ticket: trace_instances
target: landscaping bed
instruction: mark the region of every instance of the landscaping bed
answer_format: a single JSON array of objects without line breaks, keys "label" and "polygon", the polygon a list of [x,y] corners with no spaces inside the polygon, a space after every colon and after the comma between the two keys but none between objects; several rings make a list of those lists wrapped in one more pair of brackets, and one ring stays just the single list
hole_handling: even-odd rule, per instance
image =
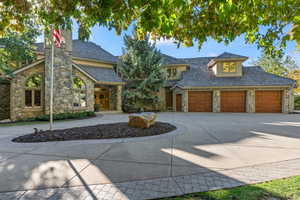
[{"label": "landscaping bed", "polygon": [[28,143],[39,142],[59,141],[74,140],[99,139],[125,138],[136,137],[150,136],[163,134],[172,131],[176,129],[176,127],[168,123],[161,122],[157,122],[149,128],[147,129],[129,127],[127,122],[122,123],[102,124],[93,126],[79,127],[67,129],[55,130],[52,131],[48,130],[45,131],[41,130],[35,133],[29,134],[15,138],[11,141],[16,142]]}]

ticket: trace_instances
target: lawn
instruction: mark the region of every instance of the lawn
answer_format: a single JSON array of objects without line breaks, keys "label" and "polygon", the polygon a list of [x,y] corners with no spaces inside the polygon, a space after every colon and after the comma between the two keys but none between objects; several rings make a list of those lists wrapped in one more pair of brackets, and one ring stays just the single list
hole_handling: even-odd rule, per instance
[{"label": "lawn", "polygon": [[258,184],[243,186],[238,187],[229,189],[219,190],[205,192],[195,193],[177,197],[160,199],[163,200],[277,200],[281,199],[292,200],[300,200],[300,176],[295,176],[288,178],[275,180]]}]

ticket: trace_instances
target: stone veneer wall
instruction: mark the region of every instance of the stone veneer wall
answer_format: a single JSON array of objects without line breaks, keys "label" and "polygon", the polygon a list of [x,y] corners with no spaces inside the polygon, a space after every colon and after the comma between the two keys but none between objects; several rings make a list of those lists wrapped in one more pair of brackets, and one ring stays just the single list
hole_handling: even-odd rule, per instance
[{"label": "stone veneer wall", "polygon": [[41,106],[39,107],[26,107],[25,104],[25,85],[28,78],[35,74],[41,74],[43,78],[44,76],[44,63],[41,63],[31,68],[17,74],[15,78],[11,80],[11,88],[10,97],[11,101],[10,110],[10,117],[13,121],[22,119],[27,118],[35,117],[44,114],[44,105],[45,99],[43,98],[44,92],[44,85],[41,86]]},{"label": "stone veneer wall", "polygon": [[212,99],[213,106],[213,112],[220,112],[220,90],[213,90],[213,98],[212,96],[213,100]]},{"label": "stone veneer wall", "polygon": [[0,120],[7,119],[11,118],[10,117],[10,82],[6,81],[0,81]]},{"label": "stone veneer wall", "polygon": [[[77,77],[81,79],[82,79],[86,86],[87,107],[73,107],[72,112],[89,111],[94,111],[94,104],[95,102],[94,93],[95,95],[94,90],[95,88],[94,81],[92,80],[84,74],[76,69],[77,68],[73,68],[72,74],[73,72],[73,78]],[[73,101],[72,104],[73,106]],[[74,99],[73,97],[72,99]]]},{"label": "stone veneer wall", "polygon": [[[54,97],[53,110],[55,114],[69,112],[73,110],[73,102],[72,83],[73,79],[72,74],[73,76],[72,69],[72,42],[71,31],[62,31],[65,40],[65,44],[63,44],[61,48],[55,48],[54,59]],[[50,111],[49,107],[50,103],[50,97],[51,65],[51,45],[49,35],[44,34],[49,37],[45,37],[45,109],[47,115]]]},{"label": "stone veneer wall", "polygon": [[246,112],[253,113],[255,112],[255,90],[253,89],[249,89],[248,91],[247,89],[246,96]]},{"label": "stone veneer wall", "polygon": [[283,92],[283,111],[284,113],[288,113],[293,112],[294,108],[294,89],[292,88],[288,88],[290,89],[285,89]]},{"label": "stone veneer wall", "polygon": [[115,107],[117,107],[116,103],[117,105],[117,86],[109,86],[109,109],[112,110],[117,110],[117,108]]}]

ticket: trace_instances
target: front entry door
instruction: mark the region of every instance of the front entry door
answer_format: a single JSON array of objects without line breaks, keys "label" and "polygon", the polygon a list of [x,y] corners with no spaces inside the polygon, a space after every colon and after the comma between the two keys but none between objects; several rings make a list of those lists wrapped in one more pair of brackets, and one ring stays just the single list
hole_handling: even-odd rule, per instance
[{"label": "front entry door", "polygon": [[176,112],[181,112],[182,110],[182,94],[176,94]]},{"label": "front entry door", "polygon": [[95,91],[95,104],[100,106],[100,111],[103,110],[109,110],[109,92],[107,91]]}]

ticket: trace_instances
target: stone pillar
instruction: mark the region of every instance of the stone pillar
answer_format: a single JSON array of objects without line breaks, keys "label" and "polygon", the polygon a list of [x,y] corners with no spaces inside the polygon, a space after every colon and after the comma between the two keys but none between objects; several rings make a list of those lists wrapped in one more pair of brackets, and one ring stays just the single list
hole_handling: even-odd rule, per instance
[{"label": "stone pillar", "polygon": [[213,112],[220,112],[220,90],[213,90]]},{"label": "stone pillar", "polygon": [[166,90],[165,88],[161,88],[159,91],[159,100],[160,104],[159,109],[161,111],[166,111]]},{"label": "stone pillar", "polygon": [[[63,44],[61,48],[55,48],[54,51],[54,98],[53,107],[54,113],[72,112],[73,108],[72,79],[72,34],[70,30],[63,30],[62,33],[65,40],[65,44]],[[45,34],[45,108],[46,114],[49,114],[50,97],[50,93],[51,67],[51,45],[50,34]]]},{"label": "stone pillar", "polygon": [[247,90],[246,99],[246,112],[250,113],[254,113],[255,111],[255,90],[253,89],[249,90]]},{"label": "stone pillar", "polygon": [[183,112],[188,112],[188,90],[184,90],[183,94],[182,95],[182,104]]},{"label": "stone pillar", "polygon": [[117,111],[122,111],[122,85],[117,85],[117,98],[116,107]]},{"label": "stone pillar", "polygon": [[293,111],[294,109],[294,99],[293,88],[288,88],[290,89],[285,89],[283,92],[283,108],[282,112],[285,113],[289,113]]}]

